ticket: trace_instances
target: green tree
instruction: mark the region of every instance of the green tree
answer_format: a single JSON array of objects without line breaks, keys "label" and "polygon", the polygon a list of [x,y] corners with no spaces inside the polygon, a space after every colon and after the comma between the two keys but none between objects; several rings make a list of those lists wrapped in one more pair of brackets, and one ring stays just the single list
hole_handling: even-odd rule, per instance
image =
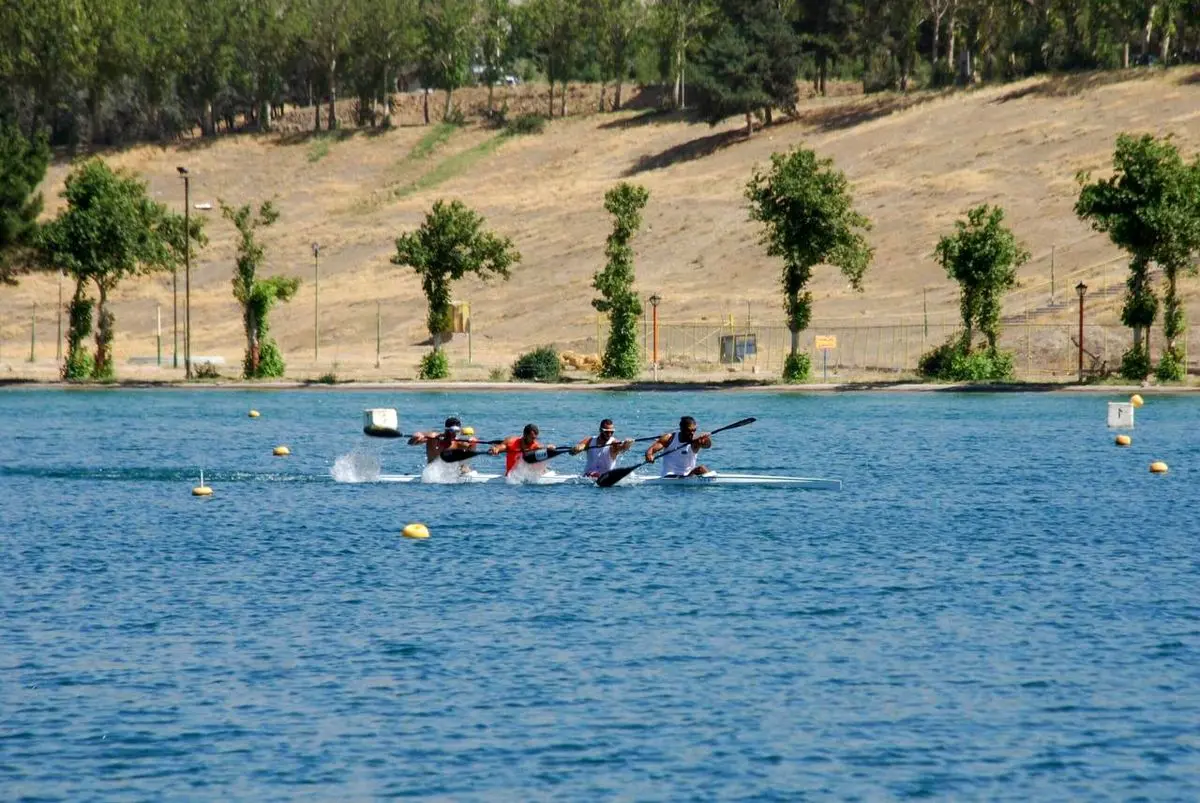
[{"label": "green tree", "polygon": [[452,322],[451,283],[471,274],[486,280],[494,275],[508,280],[511,269],[521,258],[511,241],[484,229],[485,220],[457,199],[448,204],[440,200],[435,202],[419,230],[399,236],[395,241],[397,252],[390,259],[394,265],[410,267],[421,277],[423,290],[428,303],[427,326],[433,340],[433,352],[441,351],[441,335],[450,330]]},{"label": "green tree", "polygon": [[635,278],[631,240],[642,224],[642,212],[649,199],[648,191],[639,185],[622,182],[605,193],[605,208],[614,218],[613,230],[607,239],[605,252],[608,259],[605,269],[594,274],[593,287],[603,296],[592,301],[593,308],[609,315],[610,331],[602,358],[600,375],[604,377],[632,379],[639,375],[640,362],[637,341],[637,319],[642,313],[642,305],[633,287]]},{"label": "green tree", "polygon": [[1012,231],[1005,226],[1003,209],[984,204],[968,210],[966,221],[957,221],[955,234],[940,238],[934,252],[935,259],[960,286],[960,311],[964,328],[961,340],[965,352],[971,352],[976,329],[984,336],[988,352],[996,354],[999,334],[1001,306],[1004,293],[1016,286],[1016,270],[1029,259],[1029,253],[1018,242]]},{"label": "green tree", "polygon": [[769,255],[781,257],[784,262],[782,278],[785,311],[791,338],[791,350],[785,365],[784,378],[788,381],[799,381],[807,377],[809,365],[806,355],[799,354],[799,335],[810,323],[812,311],[812,295],[805,289],[816,265],[827,264],[837,267],[856,290],[861,291],[864,275],[873,257],[873,252],[863,234],[870,229],[870,221],[854,209],[849,183],[842,172],[834,168],[832,160],[819,158],[812,150],[798,148],[786,153],[773,153],[771,169],[765,173],[756,168],[745,190],[750,207],[750,218],[764,225],[762,239]]},{"label": "green tree", "polygon": [[1196,273],[1193,257],[1200,248],[1200,157],[1186,164],[1173,143],[1146,135],[1138,137],[1122,133],[1118,138],[1113,160],[1114,173],[1109,178],[1093,181],[1087,172],[1078,174],[1081,191],[1075,207],[1076,214],[1097,230],[1107,233],[1114,244],[1131,254],[1131,262],[1122,322],[1134,330],[1134,344],[1123,358],[1122,374],[1131,379],[1143,379],[1149,370],[1149,353],[1143,339],[1157,315],[1158,302],[1151,285],[1149,269],[1152,262],[1162,269],[1166,284],[1164,296],[1164,334],[1166,342],[1158,370],[1160,379],[1175,380],[1183,378],[1183,354],[1176,341],[1186,328],[1184,309],[1178,297],[1177,282],[1181,272]]},{"label": "green tree", "polygon": [[494,107],[494,86],[503,78],[513,61],[513,10],[509,0],[481,0],[477,22],[479,61],[482,68],[481,78],[488,88],[487,108],[490,113]]},{"label": "green tree", "polygon": [[324,73],[324,79],[328,92],[327,129],[333,132],[338,126],[336,108],[339,60],[348,48],[351,28],[350,0],[309,0],[307,11],[309,26],[307,40],[314,63],[319,64]]},{"label": "green tree", "polygon": [[532,48],[535,61],[546,76],[549,86],[548,117],[554,117],[554,86],[561,83],[561,117],[566,115],[566,86],[577,66],[585,30],[583,15],[579,0],[531,0],[523,9],[523,23],[527,29],[525,34]]},{"label": "green tree", "polygon": [[697,96],[701,114],[713,125],[734,114],[745,114],[748,137],[753,133],[753,113],[760,113],[769,120],[773,106],[794,113],[798,97],[796,82],[800,67],[799,43],[774,0],[753,0],[747,3],[727,2],[717,32],[704,46],[697,61]]},{"label": "green tree", "polygon": [[452,108],[452,95],[455,90],[466,85],[470,77],[471,60],[475,46],[476,0],[425,0],[421,7],[423,34],[420,56],[422,79],[426,85],[443,90],[446,94],[443,119],[449,119]]},{"label": "green tree", "polygon": [[637,48],[639,30],[644,21],[644,8],[638,0],[595,0],[585,12],[588,16],[588,25],[594,39],[601,84],[600,111],[606,111],[606,94],[608,82],[615,83],[612,110],[617,111],[621,108],[623,84],[632,70],[634,56]]},{"label": "green tree", "polygon": [[[182,260],[186,243],[206,243],[201,220],[193,220],[186,238],[183,218],[148,198],[145,184],[124,171],[114,171],[97,157],[78,165],[67,178],[63,195],[68,205],[54,220],[44,226],[40,242],[50,266],[68,272],[77,282],[70,323],[76,324],[75,305],[88,308],[86,316],[81,310],[78,320],[90,323],[90,311],[85,286],[90,281],[98,290],[96,348],[90,375],[97,379],[110,379],[114,374],[111,351],[115,320],[106,305],[110,295],[125,277],[172,269]],[[67,339],[81,349],[83,340],[76,331]],[[84,364],[76,355],[68,355],[68,366]]]},{"label": "green tree", "polygon": [[242,307],[246,348],[243,364],[243,376],[248,379],[270,378],[283,376],[286,367],[275,340],[269,334],[269,312],[276,302],[286,302],[293,298],[300,285],[300,279],[293,277],[276,276],[260,279],[257,274],[265,259],[265,250],[257,238],[257,230],[270,226],[278,220],[279,214],[271,201],[262,202],[256,214],[249,203],[235,208],[219,200],[223,216],[233,224],[239,233],[237,256],[232,284],[234,297]]},{"label": "green tree", "polygon": [[0,122],[0,284],[15,284],[17,275],[33,266],[36,256],[33,248],[38,230],[37,220],[42,208],[42,196],[36,189],[44,178],[50,156],[50,150],[44,133],[28,139],[12,124]]}]

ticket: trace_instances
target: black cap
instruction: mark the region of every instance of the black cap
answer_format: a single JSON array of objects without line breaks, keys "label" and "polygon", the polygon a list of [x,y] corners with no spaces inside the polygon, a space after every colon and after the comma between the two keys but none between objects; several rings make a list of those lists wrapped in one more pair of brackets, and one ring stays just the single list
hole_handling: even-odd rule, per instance
[{"label": "black cap", "polygon": [[457,427],[461,428],[461,422],[459,418],[455,417],[448,417],[445,421],[445,428]]}]

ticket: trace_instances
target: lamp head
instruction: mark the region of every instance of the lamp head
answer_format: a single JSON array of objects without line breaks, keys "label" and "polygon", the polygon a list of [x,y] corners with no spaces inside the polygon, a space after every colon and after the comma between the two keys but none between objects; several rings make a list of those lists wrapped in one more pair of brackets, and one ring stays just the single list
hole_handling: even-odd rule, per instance
[{"label": "lamp head", "polygon": [[190,173],[187,168],[183,166],[177,166],[177,172],[182,176],[186,176]]},{"label": "lamp head", "polygon": [[661,297],[656,294],[654,294],[648,299],[653,307],[657,307],[661,300]]},{"label": "lamp head", "polygon": [[318,242],[313,242],[311,246],[314,257],[318,255],[320,250],[320,246]]},{"label": "lamp head", "polygon": [[1080,299],[1084,297],[1088,289],[1086,284],[1081,281],[1075,288]]}]

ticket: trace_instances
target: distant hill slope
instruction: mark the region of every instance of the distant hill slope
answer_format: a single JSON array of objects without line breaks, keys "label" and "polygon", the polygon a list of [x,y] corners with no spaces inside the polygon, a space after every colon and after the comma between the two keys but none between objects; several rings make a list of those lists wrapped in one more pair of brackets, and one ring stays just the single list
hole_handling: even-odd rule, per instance
[{"label": "distant hill slope", "polygon": [[[1067,313],[1048,303],[1051,258],[1059,299],[1081,278],[1097,289],[1125,278],[1120,253],[1073,217],[1077,170],[1106,170],[1119,131],[1171,134],[1187,155],[1200,151],[1200,75],[1194,67],[1164,72],[1106,73],[1036,79],[968,91],[805,100],[796,119],[781,119],[748,141],[738,136],[739,120],[712,128],[671,115],[631,112],[556,119],[542,135],[508,138],[476,125],[453,130],[416,126],[336,137],[303,134],[243,135],[162,148],[146,146],[106,155],[113,163],[142,173],[157,198],[180,209],[183,195],[174,166],[185,163],[193,173],[192,202],[254,202],[275,195],[283,218],[265,234],[271,270],[303,277],[298,299],[273,313],[273,330],[294,367],[311,361],[313,329],[312,242],[320,242],[321,360],[368,366],[374,362],[377,301],[385,360],[407,374],[422,350],[424,307],[417,277],[388,263],[397,235],[418,225],[434,199],[460,198],[484,215],[492,228],[514,239],[524,258],[508,283],[462,282],[455,295],[472,303],[474,358],[483,364],[505,365],[520,351],[544,342],[577,347],[596,332],[590,277],[601,265],[610,222],[602,207],[603,192],[619,180],[639,181],[651,191],[644,232],[636,239],[638,288],[662,296],[661,320],[716,320],[729,313],[781,324],[777,262],[765,256],[745,212],[742,191],[752,169],[776,152],[802,143],[833,159],[851,178],[860,209],[872,219],[876,257],[862,294],[853,293],[832,270],[819,271],[813,285],[817,322],[916,320],[926,299],[932,315],[955,319],[957,292],[929,257],[935,242],[971,204],[999,203],[1034,256],[1006,310],[1053,320]],[[233,231],[215,209],[207,214],[211,244],[192,267],[193,354],[220,354],[236,365],[241,349],[239,314],[230,295]],[[127,282],[117,298],[117,360],[154,353],[155,303],[160,303],[169,352],[172,280],[167,276]],[[0,291],[0,342],[7,360],[28,341],[30,305],[40,304],[39,336],[53,335],[54,278],[39,276]],[[48,210],[53,213],[68,165],[57,164],[45,184]],[[1184,293],[1195,321],[1200,280],[1186,280]],[[1119,297],[1113,292],[1095,311],[1113,321]]]}]

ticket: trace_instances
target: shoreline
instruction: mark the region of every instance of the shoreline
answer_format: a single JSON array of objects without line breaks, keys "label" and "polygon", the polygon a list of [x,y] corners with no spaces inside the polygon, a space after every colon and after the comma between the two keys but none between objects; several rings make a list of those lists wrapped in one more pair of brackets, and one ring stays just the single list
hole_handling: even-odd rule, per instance
[{"label": "shoreline", "polygon": [[1131,393],[1180,394],[1200,393],[1200,385],[1096,384],[1015,382],[1005,383],[930,383],[881,381],[877,382],[815,383],[791,385],[764,381],[676,381],[592,382],[584,381],[549,383],[531,382],[441,381],[400,380],[327,383],[308,381],[282,381],[260,382],[236,381],[208,382],[127,380],[108,383],[76,383],[27,379],[0,380],[0,391],[16,389],[107,391],[136,389],[234,391],[324,390],[333,392],[385,390],[411,392],[445,392],[452,391],[509,393],[518,392],[743,392],[840,394],[845,393],[1062,393],[1118,394]]}]

